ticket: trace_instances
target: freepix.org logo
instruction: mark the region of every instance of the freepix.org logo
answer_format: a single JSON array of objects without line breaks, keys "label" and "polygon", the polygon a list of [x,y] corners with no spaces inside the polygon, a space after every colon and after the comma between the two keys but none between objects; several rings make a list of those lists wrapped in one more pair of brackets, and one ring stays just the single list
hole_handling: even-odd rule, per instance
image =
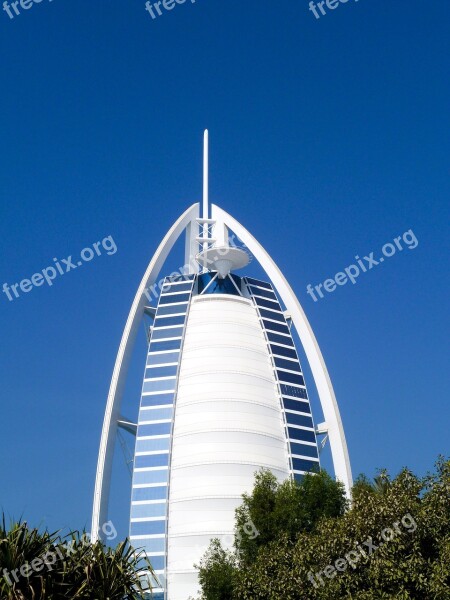
[{"label": "freepix.org logo", "polygon": [[334,563],[327,566],[321,571],[314,574],[310,571],[308,575],[309,580],[315,588],[325,585],[323,574],[327,579],[332,579],[340,573],[345,572],[349,566],[355,570],[360,560],[368,561],[376,552],[379,548],[395,539],[398,536],[404,533],[400,525],[402,525],[405,531],[413,534],[417,528],[417,524],[411,514],[407,513],[401,520],[393,523],[392,527],[387,527],[382,530],[380,534],[380,540],[376,545],[371,535],[361,544],[357,544],[355,548],[346,553],[344,557],[337,558]]},{"label": "freepix.org logo", "polygon": [[[150,0],[148,0],[145,5],[145,10],[149,13],[153,20],[163,15],[164,13],[172,10],[178,5],[184,4],[188,0],[159,0],[152,3]],[[196,0],[190,0],[191,3],[194,4]]]},{"label": "freepix.org logo", "polygon": [[[317,2],[311,0],[309,3],[309,9],[315,17],[316,19],[320,19],[323,16],[327,15],[329,11],[333,11],[343,4],[347,4],[348,0],[325,0]],[[354,2],[358,2],[360,0],[354,0]]]},{"label": "freepix.org logo", "polygon": [[[2,575],[9,586],[15,586],[14,582],[19,583],[21,578],[28,578],[37,573],[46,569],[52,571],[54,566],[58,560],[63,561],[75,552],[75,538],[64,544],[60,544],[54,547],[52,551],[48,551],[42,556],[33,558],[29,562],[25,562],[19,567],[11,571],[3,568]],[[112,521],[108,521],[102,525],[101,529],[106,539],[111,541],[117,538],[117,531]],[[81,545],[86,546],[91,544],[91,534],[85,531],[80,538]]]},{"label": "freepix.org logo", "polygon": [[[10,19],[13,19],[18,16],[24,11],[31,9],[35,4],[40,4],[43,0],[19,0],[12,2],[8,2],[8,0],[3,1],[3,9]],[[52,0],[48,0],[48,2],[52,2]]]},{"label": "freepix.org logo", "polygon": [[39,287],[46,284],[51,287],[56,278],[82,266],[84,263],[89,262],[94,258],[101,255],[103,249],[109,257],[117,252],[117,247],[111,235],[95,243],[90,247],[84,248],[80,253],[80,259],[74,262],[73,255],[71,255],[65,259],[58,260],[57,257],[53,259],[54,264],[45,268],[41,271],[35,273],[29,278],[22,279],[19,283],[12,284],[4,283],[2,290],[10,302],[20,297],[21,293],[27,294],[32,291],[34,287]]},{"label": "freepix.org logo", "polygon": [[393,256],[397,251],[401,251],[406,247],[410,250],[415,249],[418,245],[418,240],[412,230],[410,229],[394,239],[393,243],[389,242],[384,245],[381,250],[381,257],[375,259],[374,252],[370,252],[369,255],[365,256],[361,259],[358,255],[355,256],[356,264],[352,264],[348,266],[342,271],[336,273],[334,277],[327,279],[322,283],[317,284],[314,287],[310,284],[307,285],[307,292],[316,303],[319,298],[325,298],[322,289],[328,293],[331,293],[336,290],[338,286],[346,285],[349,281],[354,285],[358,277],[362,274],[383,263],[385,259]]}]

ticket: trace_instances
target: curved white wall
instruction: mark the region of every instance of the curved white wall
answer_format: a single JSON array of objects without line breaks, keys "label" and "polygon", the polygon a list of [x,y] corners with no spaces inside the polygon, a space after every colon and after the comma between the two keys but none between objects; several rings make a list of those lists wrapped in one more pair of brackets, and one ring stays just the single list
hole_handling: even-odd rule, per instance
[{"label": "curved white wall", "polygon": [[167,566],[168,600],[186,600],[198,592],[197,574],[192,564],[198,563],[212,538],[221,537],[225,547],[231,547],[233,542],[234,510],[241,502],[241,494],[252,490],[255,472],[262,466],[269,468],[281,479],[289,477],[289,461],[279,396],[265,339],[255,309],[250,300],[230,295],[205,295],[193,298],[189,313],[181,362],[174,423],[168,525],[168,562]]}]

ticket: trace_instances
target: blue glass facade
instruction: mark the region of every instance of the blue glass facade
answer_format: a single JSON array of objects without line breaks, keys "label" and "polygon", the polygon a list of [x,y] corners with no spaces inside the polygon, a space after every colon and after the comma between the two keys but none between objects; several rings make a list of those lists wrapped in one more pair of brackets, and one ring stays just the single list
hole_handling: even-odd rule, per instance
[{"label": "blue glass facade", "polygon": [[161,585],[160,592],[156,588],[154,598],[164,599],[164,577],[166,558],[167,511],[170,457],[170,440],[173,423],[174,404],[183,335],[188,311],[189,303],[195,281],[195,275],[179,276],[165,278],[151,332],[142,390],[135,450],[130,518],[130,538],[135,548],[143,548],[149,557]]},{"label": "blue glass facade", "polygon": [[270,283],[254,279],[246,276],[243,280],[259,314],[262,327],[266,337],[277,383],[282,400],[292,473],[295,479],[301,479],[305,472],[317,470],[320,466],[318,452],[317,440],[309,401],[300,363],[286,318],[273,288]]}]

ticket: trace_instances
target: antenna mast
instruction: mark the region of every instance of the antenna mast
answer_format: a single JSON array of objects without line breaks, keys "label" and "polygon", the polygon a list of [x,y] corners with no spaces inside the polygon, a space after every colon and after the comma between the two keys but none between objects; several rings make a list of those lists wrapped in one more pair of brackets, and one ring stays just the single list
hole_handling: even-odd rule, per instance
[{"label": "antenna mast", "polygon": [[[207,128],[204,132],[204,141],[203,164],[203,211],[202,218],[205,220],[203,226],[203,238],[209,238],[209,229],[207,221],[209,217],[209,137]],[[203,250],[207,250],[208,246],[208,242],[203,242]]]}]

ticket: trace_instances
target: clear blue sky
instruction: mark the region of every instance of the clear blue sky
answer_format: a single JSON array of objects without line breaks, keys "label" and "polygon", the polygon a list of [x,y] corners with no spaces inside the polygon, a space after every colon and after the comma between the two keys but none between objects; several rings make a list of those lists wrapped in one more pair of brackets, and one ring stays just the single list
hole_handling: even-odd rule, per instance
[{"label": "clear blue sky", "polygon": [[[0,285],[16,283],[110,235],[119,249],[111,257],[106,254],[11,302],[0,292],[1,372],[0,504],[7,513],[55,528],[89,526],[98,445],[110,376],[125,320],[137,286],[158,242],[183,209],[201,197],[201,132],[208,126],[211,138],[211,198],[247,226],[274,256],[298,294],[323,350],[341,407],[354,473],[373,475],[379,466],[396,473],[404,464],[421,474],[431,468],[439,452],[449,456],[448,301],[449,5],[448,0],[352,0],[317,21],[304,0],[276,2],[199,0],[178,5],[153,21],[142,0],[43,1],[11,20],[0,10],[1,88],[0,239]],[[318,284],[354,262],[354,258],[374,251],[411,228],[419,241],[417,249],[405,250],[316,303],[306,294],[306,284]],[[120,531],[126,531],[127,473],[119,472],[114,488],[113,516]],[[141,339],[125,400],[129,415],[136,406],[146,347]]]}]

